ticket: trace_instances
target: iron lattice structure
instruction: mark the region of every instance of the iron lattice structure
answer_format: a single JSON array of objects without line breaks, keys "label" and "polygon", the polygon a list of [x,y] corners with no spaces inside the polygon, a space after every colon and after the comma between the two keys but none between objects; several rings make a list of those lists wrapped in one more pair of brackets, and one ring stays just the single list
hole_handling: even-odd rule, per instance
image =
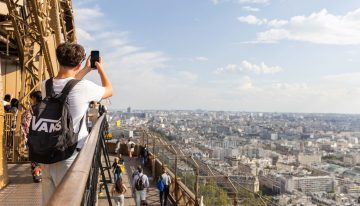
[{"label": "iron lattice structure", "polygon": [[[13,97],[17,98],[20,102],[19,111],[13,115],[12,121],[17,123],[11,134],[11,144],[7,144],[7,148],[3,148],[1,152],[0,157],[9,161],[16,162],[24,160],[25,153],[23,145],[24,143],[20,130],[21,116],[24,110],[28,107],[29,96],[32,91],[39,90],[44,79],[55,76],[59,69],[55,53],[55,48],[62,42],[76,42],[76,35],[72,4],[72,0],[0,0],[0,53],[2,77],[1,90],[2,97],[12,85],[17,88],[13,93]],[[16,67],[12,73],[4,71],[3,64],[6,68],[10,63]],[[4,131],[3,122],[3,116],[0,117],[0,131]],[[6,171],[6,163],[2,163],[2,169]],[[2,181],[7,182],[0,179],[0,189]],[[13,73],[17,73],[15,79]],[[11,155],[7,154],[10,150]]]},{"label": "iron lattice structure", "polygon": [[12,37],[12,42],[16,42],[17,54],[21,71],[21,90],[19,96],[20,102],[24,105],[30,92],[39,87],[43,79],[54,76],[58,71],[58,65],[56,60],[55,49],[58,44],[63,41],[72,42],[76,42],[75,31],[75,27],[72,12],[72,5],[70,0],[28,0],[19,4],[20,0],[5,0],[8,10],[8,17],[7,21],[11,21],[12,29],[7,35]]}]

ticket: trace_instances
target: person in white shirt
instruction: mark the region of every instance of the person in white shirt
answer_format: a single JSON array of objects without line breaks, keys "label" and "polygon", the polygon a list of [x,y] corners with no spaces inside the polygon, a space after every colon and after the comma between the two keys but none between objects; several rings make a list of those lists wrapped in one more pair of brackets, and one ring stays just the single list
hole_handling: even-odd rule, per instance
[{"label": "person in white shirt", "polygon": [[87,117],[88,117],[87,121],[88,131],[90,132],[92,128],[95,124],[98,118],[99,110],[98,112],[97,103],[95,101],[91,101],[87,113]]},{"label": "person in white shirt", "polygon": [[[132,183],[132,188],[133,193],[135,193],[136,206],[141,206],[144,201],[146,201],[146,192],[148,191],[149,185],[149,181],[147,175],[143,174],[143,169],[140,167],[138,167],[138,170],[136,175],[135,173]],[[141,188],[138,188],[139,186],[140,181],[137,181],[141,178],[142,181],[140,182],[142,183]]]},{"label": "person in white shirt", "polygon": [[120,178],[116,180],[114,185],[111,191],[116,203],[116,206],[124,206],[124,194],[126,193],[127,189],[126,185],[123,182],[122,178]]},{"label": "person in white shirt", "polygon": [[127,144],[128,148],[128,155],[130,159],[132,158],[135,148],[135,143],[129,139]]},{"label": "person in white shirt", "polygon": [[168,167],[164,166],[162,168],[162,173],[159,178],[161,178],[162,181],[164,185],[164,187],[163,191],[160,191],[160,205],[162,206],[166,206],[168,197],[169,196],[171,180],[171,177],[167,174],[166,169]]},{"label": "person in white shirt", "polygon": [[[78,132],[78,140],[77,149],[70,158],[53,164],[42,164],[43,179],[42,184],[42,204],[46,205],[58,185],[75,159],[78,153],[84,145],[88,136],[86,121],[82,121],[81,126],[80,123],[87,111],[89,103],[92,101],[99,101],[103,98],[107,98],[112,96],[112,86],[104,70],[101,58],[96,64],[96,70],[99,74],[101,80],[102,86],[97,85],[91,81],[85,80],[81,80],[70,92],[68,96],[69,105],[69,109],[73,122],[73,129]],[[90,58],[89,56],[86,62],[85,67],[81,70],[81,64],[86,58],[84,49],[81,45],[73,43],[62,43],[57,47],[56,52],[57,58],[60,65],[60,69],[57,75],[53,80],[53,89],[56,94],[60,93],[68,81],[72,79],[82,79],[86,74],[92,70],[90,67]],[[45,80],[42,85],[42,96],[45,97],[46,93],[45,84],[47,80]]]}]

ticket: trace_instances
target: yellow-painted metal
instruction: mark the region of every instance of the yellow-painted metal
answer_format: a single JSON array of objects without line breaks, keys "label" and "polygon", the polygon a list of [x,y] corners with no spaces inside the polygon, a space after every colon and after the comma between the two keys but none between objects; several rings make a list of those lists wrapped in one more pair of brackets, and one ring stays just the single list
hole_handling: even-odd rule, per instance
[{"label": "yellow-painted metal", "polygon": [[[8,183],[7,164],[7,159],[5,153],[6,153],[6,149],[4,139],[6,138],[0,138],[0,188],[3,188]],[[3,125],[4,119],[4,108],[3,103],[4,102],[0,101],[0,137],[3,137],[4,129]],[[0,78],[0,96],[2,96],[4,95],[2,85],[2,78]]]},{"label": "yellow-painted metal", "polygon": [[[15,114],[10,115],[6,114],[7,121],[4,123],[4,115],[3,106],[1,106],[0,115],[0,130],[1,134],[0,147],[0,189],[7,184],[6,161],[17,162],[26,160],[25,141],[21,134],[20,129],[21,118],[23,111],[27,108],[30,93],[41,89],[41,82],[45,79],[55,76],[59,70],[59,66],[56,59],[55,48],[62,42],[76,42],[75,26],[73,17],[72,0],[0,0],[0,65],[2,78],[0,79],[1,97],[5,94],[11,94],[12,97],[20,100],[20,106],[19,111]],[[2,148],[3,142],[5,139],[7,147]],[[3,134],[6,129],[5,136]]]}]

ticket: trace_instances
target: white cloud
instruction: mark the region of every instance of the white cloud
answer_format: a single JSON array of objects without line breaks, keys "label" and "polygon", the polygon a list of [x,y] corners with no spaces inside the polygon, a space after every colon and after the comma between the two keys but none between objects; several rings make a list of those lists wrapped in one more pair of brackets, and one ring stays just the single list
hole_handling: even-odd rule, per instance
[{"label": "white cloud", "polygon": [[216,74],[221,74],[236,73],[240,72],[244,73],[266,74],[277,73],[283,70],[280,66],[269,66],[267,65],[263,62],[260,63],[260,65],[254,64],[248,61],[244,60],[245,61],[242,61],[240,65],[234,64],[228,64],[228,65],[224,67],[220,67],[216,69],[213,73]]},{"label": "white cloud", "polygon": [[290,37],[291,35],[289,31],[284,29],[271,29],[266,32],[262,32],[257,34],[257,39],[256,43],[262,42],[267,43],[274,43],[282,39]]},{"label": "white cloud", "polygon": [[81,28],[77,28],[76,33],[77,31],[77,37],[78,39],[82,39],[86,41],[93,41],[94,39],[94,38],[90,33],[86,31]]},{"label": "white cloud", "polygon": [[[76,9],[75,16],[77,23],[83,24],[84,23],[92,19],[98,19],[98,18],[103,16],[104,15],[102,11],[101,11],[99,7],[95,7],[93,8],[80,8]],[[90,22],[88,23],[92,23],[94,22]]]},{"label": "white cloud", "polygon": [[234,110],[251,111],[291,112],[295,111],[298,112],[316,113],[320,112],[329,113],[360,113],[360,108],[356,105],[360,104],[360,87],[350,88],[346,86],[340,86],[332,82],[321,81],[311,84],[304,82],[285,82],[262,80],[246,76],[234,81],[228,81],[228,80],[218,83],[217,87],[223,88],[225,84],[228,89],[223,96],[224,100],[221,105],[227,105],[227,108],[234,108]]},{"label": "white cloud", "polygon": [[[142,47],[132,41],[130,32],[114,30],[112,26],[104,25],[103,22],[108,22],[100,8],[89,8],[96,12],[98,17],[84,16],[80,18],[81,22],[76,17],[78,41],[87,48],[96,48],[100,50],[105,63],[105,68],[113,84],[115,94],[112,98],[113,108],[123,108],[129,105],[135,108],[162,109],[195,109],[199,108],[219,110],[271,111],[314,112],[360,112],[360,80],[360,73],[351,73],[326,76],[320,79],[318,83],[309,84],[305,82],[280,82],[266,79],[276,76],[260,76],[252,74],[268,74],[282,71],[282,67],[247,61],[243,61],[238,64],[231,64],[218,68],[214,73],[223,73],[238,74],[225,76],[220,75],[216,76],[219,83],[208,84],[206,81],[202,81],[203,76],[199,76],[190,70],[174,71],[170,64],[170,58],[165,52]],[[289,19],[287,24],[281,20],[268,20],[261,25],[273,29],[283,29],[286,35],[292,35],[289,28],[293,27],[294,21]],[[87,77],[95,81],[100,82],[96,71],[90,73]],[[277,31],[272,32],[276,37],[274,41],[281,40],[284,34]],[[203,58],[190,57],[187,61],[199,61]],[[84,8],[80,8],[85,13],[91,10]],[[79,8],[75,8],[75,16],[79,15],[77,12]],[[263,37],[265,42],[269,38]]]},{"label": "white cloud", "polygon": [[313,13],[308,16],[295,16],[287,20],[277,20],[277,19],[265,21],[257,18],[256,16],[238,17],[239,21],[251,24],[266,25],[271,28],[257,34],[257,41],[262,42],[276,42],[282,40],[288,40],[301,41],[322,44],[345,45],[355,45],[360,44],[360,9],[349,12],[344,15],[337,15],[329,13],[326,9],[321,10],[321,11]]},{"label": "white cloud", "polygon": [[246,11],[252,12],[256,12],[260,11],[260,9],[255,7],[247,6],[243,6],[242,9]]},{"label": "white cloud", "polygon": [[279,72],[283,70],[281,67],[277,66],[269,66],[267,65],[263,62],[260,63],[260,65],[257,65],[249,62],[245,60],[241,62],[241,66],[244,70],[254,72],[260,74],[278,73]]},{"label": "white cloud", "polygon": [[74,6],[77,7],[81,6],[85,4],[88,4],[97,0],[75,0],[77,1],[73,1]]},{"label": "white cloud", "polygon": [[254,89],[253,82],[252,84],[252,80],[249,76],[245,76],[241,78],[240,81],[240,85],[235,89],[244,90],[249,90]]},{"label": "white cloud", "polygon": [[198,79],[198,76],[195,74],[191,72],[187,71],[182,71],[180,72],[179,73],[179,74],[184,80],[189,81],[194,81]]},{"label": "white cloud", "polygon": [[239,0],[239,3],[244,4],[266,4],[270,2],[270,0]]},{"label": "white cloud", "polygon": [[255,24],[260,25],[265,24],[267,23],[267,19],[260,19],[253,15],[250,15],[246,16],[238,17],[238,19],[241,23],[242,22],[250,24]]},{"label": "white cloud", "polygon": [[215,5],[217,5],[221,3],[225,3],[227,2],[241,4],[267,4],[271,1],[269,0],[211,0],[211,2]]},{"label": "white cloud", "polygon": [[355,85],[360,86],[360,80],[359,82],[360,76],[360,72],[353,72],[351,73],[345,73],[330,75],[323,76],[322,79],[330,83],[340,85],[338,86],[349,85]]},{"label": "white cloud", "polygon": [[107,26],[107,22],[105,21],[98,21],[104,17],[104,14],[99,7],[92,7],[86,8],[82,7],[84,8],[75,8],[76,12],[74,12],[74,18],[76,22],[76,28],[80,28],[84,31],[89,32],[99,31],[103,29]]},{"label": "white cloud", "polygon": [[230,73],[234,73],[240,71],[241,71],[241,67],[240,69],[239,66],[235,64],[229,64],[224,67],[221,67],[217,68],[214,72],[214,74],[219,74]]},{"label": "white cloud", "polygon": [[196,59],[194,60],[201,61],[208,61],[209,59],[207,57],[199,56],[194,58]]},{"label": "white cloud", "polygon": [[270,21],[269,20],[265,18],[261,19],[253,15],[247,15],[249,16],[244,16],[238,17],[238,20],[241,22],[250,24],[265,25],[269,26],[270,27],[281,27],[286,25],[287,23],[288,25],[288,21],[284,20],[279,20],[275,19]]},{"label": "white cloud", "polygon": [[268,24],[269,27],[281,27],[286,25],[287,23],[288,25],[288,21],[284,20],[279,20],[275,19],[268,22]]},{"label": "white cloud", "polygon": [[233,81],[226,80],[218,83],[217,87],[221,88],[225,87],[229,88],[223,98],[227,100],[222,103],[230,108],[241,108],[241,110],[254,111],[289,112],[296,111],[301,112],[345,113],[360,113],[360,108],[356,105],[360,104],[360,83],[358,80],[360,77],[360,72],[354,72],[352,73],[347,73],[325,76],[321,78],[316,82],[312,83],[302,82],[288,82],[272,80],[266,80],[253,77],[245,76]]},{"label": "white cloud", "polygon": [[[199,78],[197,74],[186,70],[173,70],[169,62],[170,57],[164,52],[145,48],[134,44],[131,38],[131,33],[127,31],[116,30],[109,20],[107,20],[102,10],[97,7],[84,8],[75,7],[74,11],[77,28],[77,34],[78,40],[88,51],[92,49],[98,49],[104,60],[104,67],[113,85],[115,93],[111,99],[112,103],[112,108],[123,108],[129,105],[136,108],[143,109],[185,109],[202,108],[213,99],[217,99],[214,92],[218,89],[204,87],[194,86]],[[100,83],[97,72],[91,72],[86,78],[98,83]],[[187,59],[191,61],[207,61],[209,58],[202,56],[192,57]],[[89,16],[81,16],[94,12],[97,17]],[[201,93],[201,98],[198,97]],[[76,18],[78,16],[82,17]]]}]

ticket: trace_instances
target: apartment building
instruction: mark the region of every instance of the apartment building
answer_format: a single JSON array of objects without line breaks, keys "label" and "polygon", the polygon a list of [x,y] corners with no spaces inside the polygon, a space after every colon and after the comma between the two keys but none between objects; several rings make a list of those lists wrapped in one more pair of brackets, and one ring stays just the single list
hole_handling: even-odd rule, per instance
[{"label": "apartment building", "polygon": [[303,176],[299,177],[297,176],[293,176],[287,179],[286,190],[290,192],[295,190],[299,190],[303,192],[329,192],[334,191],[334,178],[333,178],[329,176]]}]

